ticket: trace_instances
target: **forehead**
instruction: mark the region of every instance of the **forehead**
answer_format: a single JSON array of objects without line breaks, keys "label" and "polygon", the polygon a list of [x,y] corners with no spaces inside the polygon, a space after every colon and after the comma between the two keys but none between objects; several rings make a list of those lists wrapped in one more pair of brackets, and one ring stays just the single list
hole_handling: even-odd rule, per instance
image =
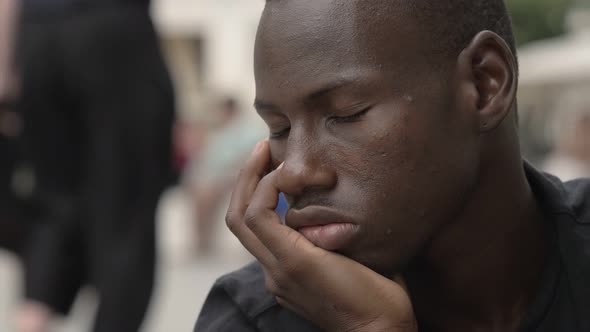
[{"label": "forehead", "polygon": [[418,66],[421,44],[417,29],[404,17],[404,7],[397,5],[398,1],[367,0],[276,0],[267,4],[260,23],[255,50],[255,73],[259,90],[266,85],[283,86],[303,84],[314,81],[353,75],[360,71],[387,71],[400,75],[400,70]]}]

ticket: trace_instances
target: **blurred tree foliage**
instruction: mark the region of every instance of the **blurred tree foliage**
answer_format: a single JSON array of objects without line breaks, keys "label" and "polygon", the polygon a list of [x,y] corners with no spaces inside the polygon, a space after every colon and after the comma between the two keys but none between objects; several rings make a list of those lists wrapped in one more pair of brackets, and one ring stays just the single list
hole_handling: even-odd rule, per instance
[{"label": "blurred tree foliage", "polygon": [[569,8],[575,0],[506,0],[507,5],[512,17],[515,35],[519,46],[535,40],[554,37],[564,33],[565,29],[565,20],[567,12]]}]

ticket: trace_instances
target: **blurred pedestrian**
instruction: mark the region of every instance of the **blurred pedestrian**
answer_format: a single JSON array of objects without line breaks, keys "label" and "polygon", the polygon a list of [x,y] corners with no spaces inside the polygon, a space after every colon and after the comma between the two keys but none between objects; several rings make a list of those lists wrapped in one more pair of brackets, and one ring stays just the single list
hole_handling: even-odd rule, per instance
[{"label": "blurred pedestrian", "polygon": [[217,127],[208,134],[202,153],[193,157],[185,173],[185,183],[195,203],[196,229],[197,249],[199,254],[209,253],[214,246],[214,228],[216,223],[220,218],[221,205],[228,196],[235,179],[235,174],[249,154],[250,146],[264,135],[264,131],[257,129],[240,110],[237,101],[231,97],[220,100],[215,106],[217,110],[214,114],[219,117]]},{"label": "blurred pedestrian", "polygon": [[18,83],[16,65],[14,59],[14,39],[16,32],[19,6],[17,0],[0,0],[0,248],[7,249],[18,254],[22,253],[23,246],[29,233],[29,225],[23,221],[23,202],[15,193],[13,182],[14,175],[19,161],[18,136],[20,128],[19,117],[15,108],[15,102],[18,91]]},{"label": "blurred pedestrian", "polygon": [[155,211],[158,198],[170,175],[170,135],[174,107],[172,86],[161,55],[156,34],[149,15],[149,0],[23,0],[19,55],[22,72],[22,95],[19,106],[23,116],[24,144],[34,170],[35,178],[34,200],[39,211],[39,226],[35,229],[27,252],[25,287],[26,300],[18,314],[17,323],[21,331],[45,331],[54,314],[67,314],[80,287],[89,283],[97,288],[99,305],[93,330],[103,332],[138,331],[150,300],[154,279],[155,251]]},{"label": "blurred pedestrian", "polygon": [[566,96],[561,104],[563,106],[562,111],[556,113],[554,117],[554,134],[555,148],[544,161],[543,168],[546,172],[553,174],[559,177],[562,181],[566,181],[581,177],[590,177],[590,101],[587,96],[581,93],[577,95],[573,93]]},{"label": "blurred pedestrian", "polygon": [[15,98],[18,86],[16,76],[16,72],[14,60],[14,37],[16,33],[16,29],[19,5],[17,0],[0,0],[0,108],[5,111],[7,107]]}]

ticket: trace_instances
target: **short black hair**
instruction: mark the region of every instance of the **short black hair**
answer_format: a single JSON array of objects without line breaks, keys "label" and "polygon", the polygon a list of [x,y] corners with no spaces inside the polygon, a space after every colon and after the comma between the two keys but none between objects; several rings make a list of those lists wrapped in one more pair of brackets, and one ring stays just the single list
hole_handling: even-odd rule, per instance
[{"label": "short black hair", "polygon": [[428,27],[428,32],[440,41],[439,46],[442,51],[457,53],[461,52],[469,43],[478,32],[488,30],[498,34],[508,45],[516,57],[516,44],[512,27],[511,19],[506,6],[504,0],[407,0],[406,7],[410,9],[409,13],[421,24]]},{"label": "short black hair", "polygon": [[[393,7],[398,9],[415,20],[420,27],[425,27],[427,33],[434,37],[436,51],[450,55],[458,55],[469,43],[477,33],[486,30],[493,31],[506,41],[516,59],[516,44],[512,28],[511,20],[504,0],[377,0],[383,2],[389,8]],[[282,0],[266,0],[266,3],[278,2]]]}]

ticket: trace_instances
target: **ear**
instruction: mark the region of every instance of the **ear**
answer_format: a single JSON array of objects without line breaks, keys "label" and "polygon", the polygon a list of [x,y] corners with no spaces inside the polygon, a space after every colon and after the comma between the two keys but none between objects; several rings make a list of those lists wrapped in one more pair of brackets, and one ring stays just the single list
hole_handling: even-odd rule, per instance
[{"label": "ear", "polygon": [[476,92],[475,107],[476,105],[478,130],[482,133],[490,131],[499,126],[512,109],[516,97],[517,83],[517,70],[516,59],[506,42],[494,32],[488,31],[482,31],[475,36],[470,43],[459,55],[459,64],[469,83],[471,90]]}]

